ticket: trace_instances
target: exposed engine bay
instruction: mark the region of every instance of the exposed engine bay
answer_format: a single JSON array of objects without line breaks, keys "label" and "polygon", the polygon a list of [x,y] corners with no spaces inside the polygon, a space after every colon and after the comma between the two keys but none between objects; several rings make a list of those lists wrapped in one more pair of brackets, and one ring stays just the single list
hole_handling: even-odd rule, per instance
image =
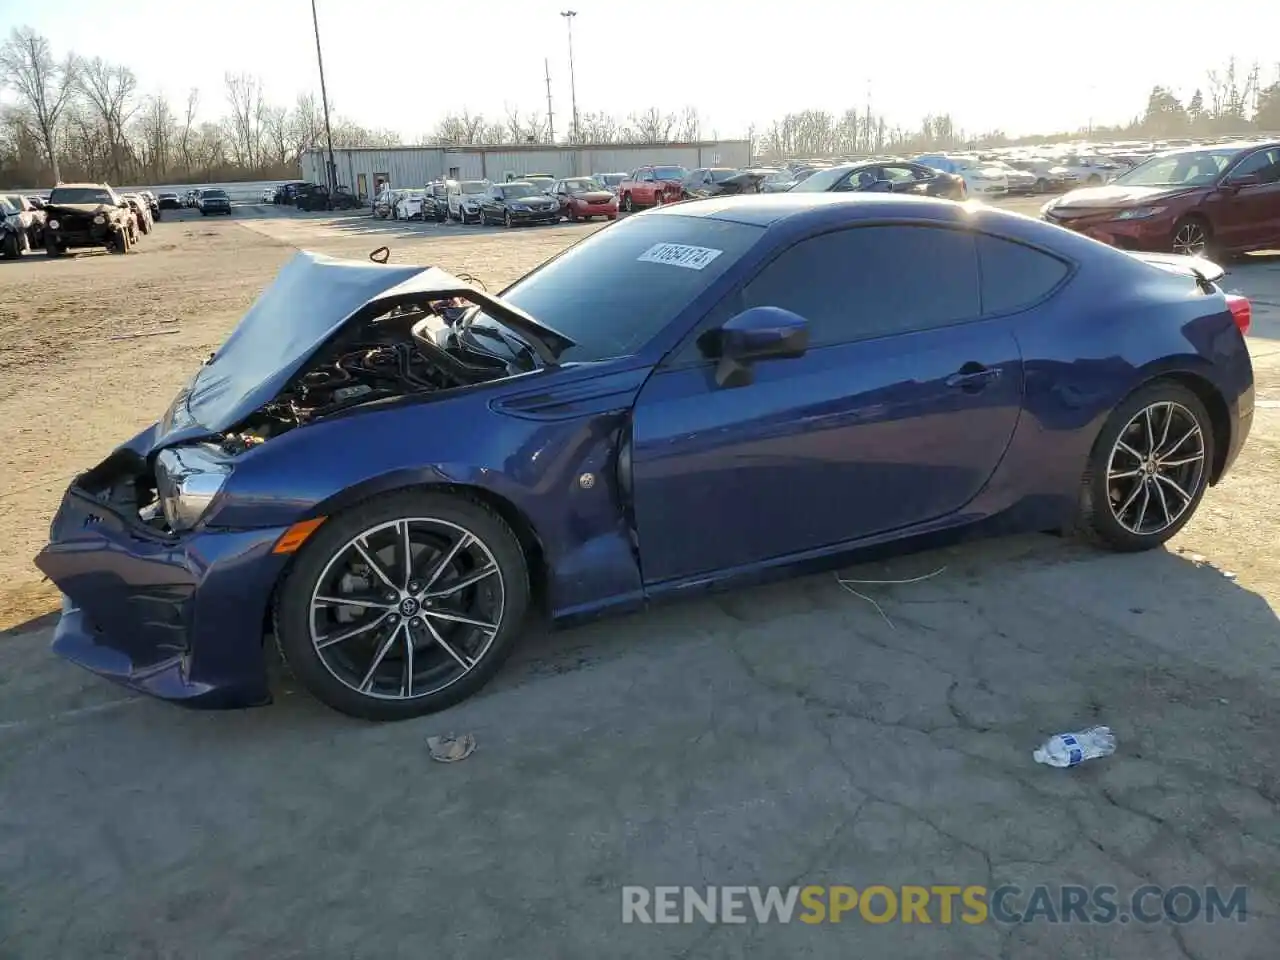
[{"label": "exposed engine bay", "polygon": [[276,398],[259,409],[233,431],[223,435],[223,448],[235,454],[281,433],[352,408],[374,402],[453,389],[504,377],[529,369],[518,350],[514,360],[510,348],[491,352],[482,341],[459,326],[476,306],[461,297],[400,305],[385,314],[343,331],[313,357]]}]

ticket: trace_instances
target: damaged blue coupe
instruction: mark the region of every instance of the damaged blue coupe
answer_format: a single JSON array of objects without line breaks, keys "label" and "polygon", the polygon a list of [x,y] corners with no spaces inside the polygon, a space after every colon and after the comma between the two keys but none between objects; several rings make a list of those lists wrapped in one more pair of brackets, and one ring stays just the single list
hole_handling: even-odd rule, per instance
[{"label": "damaged blue coupe", "polygon": [[1220,290],[1221,269],[1198,259],[1130,255],[1049,224],[979,206],[890,195],[785,194],[705,199],[634,216],[593,234],[495,296],[439,269],[297,255],[156,422],[71,483],[36,562],[65,595],[53,648],[67,659],[132,688],[193,706],[235,707],[270,701],[263,643],[272,635],[293,673],[320,701],[360,718],[395,719],[441,709],[477,691],[497,670],[536,607],[559,623],[721,585],[837,566],[871,548],[911,548],[975,534],[1059,529],[1123,551],[1157,547],[1183,526],[1241,449],[1253,414],[1253,375],[1244,339],[1249,303]]}]

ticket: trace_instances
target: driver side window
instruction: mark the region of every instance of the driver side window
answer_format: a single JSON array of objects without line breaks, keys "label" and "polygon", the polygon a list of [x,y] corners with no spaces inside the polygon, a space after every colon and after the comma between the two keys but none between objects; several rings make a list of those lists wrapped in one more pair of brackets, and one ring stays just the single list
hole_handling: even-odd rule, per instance
[{"label": "driver side window", "polygon": [[1261,182],[1265,184],[1280,182],[1280,148],[1267,148],[1259,151],[1247,157],[1237,165],[1230,175],[1233,178],[1244,175],[1253,174],[1259,175]]}]

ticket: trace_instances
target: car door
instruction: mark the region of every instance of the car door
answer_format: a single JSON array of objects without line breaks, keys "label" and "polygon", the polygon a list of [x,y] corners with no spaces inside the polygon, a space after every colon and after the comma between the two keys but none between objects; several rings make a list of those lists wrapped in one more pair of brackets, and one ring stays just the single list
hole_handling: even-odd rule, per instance
[{"label": "car door", "polygon": [[[1219,189],[1205,201],[1216,235],[1217,243],[1226,249],[1245,250],[1265,248],[1280,242],[1280,148],[1270,147],[1258,150],[1239,161],[1227,175]],[[1243,176],[1256,178],[1256,182],[1236,183]]]},{"label": "car door", "polygon": [[654,205],[656,197],[656,179],[655,174],[652,168],[645,168],[640,171],[640,180],[641,184],[638,197],[640,201],[643,205]]},{"label": "car door", "polygon": [[754,366],[754,381],[744,386],[718,387],[713,363],[700,356],[696,332],[654,372],[637,399],[633,420],[632,473],[635,517],[645,580],[650,584],[679,580],[859,540],[937,520],[964,508],[987,482],[1004,454],[1020,415],[1023,364],[1009,317],[982,317],[976,242],[972,233],[930,226],[878,225],[848,228],[803,240],[789,247],[713,310],[699,329],[714,328],[745,307],[771,305],[791,310],[810,320],[810,347],[801,358],[763,361]]}]

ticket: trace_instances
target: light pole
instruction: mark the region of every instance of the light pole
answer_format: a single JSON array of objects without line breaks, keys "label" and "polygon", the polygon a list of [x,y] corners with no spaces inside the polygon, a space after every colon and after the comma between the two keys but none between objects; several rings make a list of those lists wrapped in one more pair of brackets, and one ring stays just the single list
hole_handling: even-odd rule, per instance
[{"label": "light pole", "polygon": [[580,143],[580,133],[578,119],[578,113],[576,105],[576,87],[574,75],[572,34],[572,19],[577,15],[577,11],[571,10],[561,11],[561,16],[566,19],[568,31],[568,40],[571,93],[571,102],[573,129],[573,140],[575,144]]},{"label": "light pole", "polygon": [[326,135],[328,156],[327,167],[327,184],[331,197],[336,187],[336,165],[334,159],[328,100],[324,75],[323,64],[316,6],[316,0],[311,0],[315,36],[322,97],[322,102]]}]

